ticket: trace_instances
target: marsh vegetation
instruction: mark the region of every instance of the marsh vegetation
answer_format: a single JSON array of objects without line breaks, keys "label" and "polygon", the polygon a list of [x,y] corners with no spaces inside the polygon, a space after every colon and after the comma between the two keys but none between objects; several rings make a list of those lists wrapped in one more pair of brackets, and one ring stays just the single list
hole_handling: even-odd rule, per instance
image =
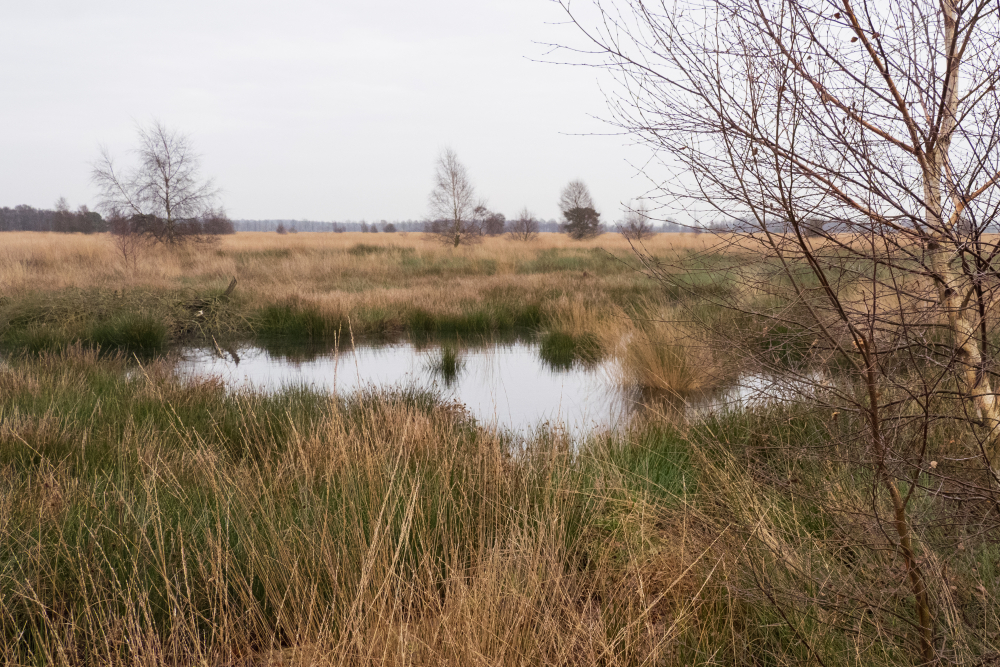
[{"label": "marsh vegetation", "polygon": [[[175,344],[225,345],[251,341],[280,346],[341,343],[345,348],[351,340],[495,335],[542,335],[546,352],[564,365],[617,353],[617,345],[635,325],[632,315],[641,310],[646,320],[672,320],[674,307],[686,295],[666,292],[641,274],[629,243],[611,234],[586,243],[570,241],[561,235],[547,234],[528,244],[505,238],[486,238],[478,245],[453,249],[418,234],[308,234],[283,236],[247,233],[222,237],[214,244],[144,248],[134,267],[123,263],[104,234],[91,237],[8,233],[0,279],[5,291],[0,307],[0,342],[10,352],[58,350],[77,343],[106,352],[156,354]],[[671,260],[706,249],[699,235],[674,234],[646,244],[653,251]],[[679,345],[683,335],[651,324],[642,331],[647,340],[666,336]],[[239,284],[230,296],[222,296],[234,276]],[[647,374],[664,376],[653,367]]]},{"label": "marsh vegetation", "polygon": [[[415,235],[234,235],[211,245],[168,248],[123,268],[106,238],[10,234],[5,248],[2,340],[8,357],[0,372],[0,659],[9,664],[117,665],[534,664],[804,664],[911,664],[912,608],[890,536],[871,517],[871,504],[886,509],[863,455],[864,415],[831,410],[829,392],[854,392],[851,383],[836,384],[793,304],[779,301],[778,278],[768,274],[770,290],[748,289],[733,278],[752,263],[738,244],[718,253],[707,235],[659,235],[644,243],[670,281],[645,277],[630,244],[615,236],[580,242],[544,234],[530,244],[496,237],[458,250]],[[997,632],[1000,559],[983,500],[948,484],[963,464],[970,425],[940,421],[929,432],[921,470],[906,489],[918,509],[921,556],[939,576],[928,581],[933,595],[949,603],[936,625],[945,645]],[[608,364],[607,378],[653,408],[616,423],[572,433],[552,422],[514,429],[480,418],[446,389],[478,363],[468,341],[482,333],[532,350],[559,374]],[[340,345],[350,374],[353,351],[401,337],[426,354],[425,372],[441,380],[439,389],[409,385],[265,386],[183,373],[171,351],[183,345],[224,360],[252,345],[308,365],[319,351]],[[666,409],[765,366],[786,368],[775,400],[685,413]],[[744,345],[738,356],[723,334],[739,329]],[[785,325],[752,313],[783,312]],[[862,641],[875,632],[887,641]]]}]

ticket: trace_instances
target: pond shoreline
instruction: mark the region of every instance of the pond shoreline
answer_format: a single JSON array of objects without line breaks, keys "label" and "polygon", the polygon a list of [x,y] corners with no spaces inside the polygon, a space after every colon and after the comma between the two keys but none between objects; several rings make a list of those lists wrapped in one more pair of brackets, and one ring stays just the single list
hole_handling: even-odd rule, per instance
[{"label": "pond shoreline", "polygon": [[646,391],[620,384],[616,358],[566,363],[546,358],[544,343],[527,337],[501,340],[480,339],[475,345],[454,340],[432,341],[428,339],[363,342],[348,346],[332,345],[301,348],[260,347],[250,344],[234,347],[187,347],[175,351],[177,372],[182,379],[219,378],[228,388],[279,392],[290,386],[346,395],[371,387],[393,389],[409,388],[436,393],[444,400],[464,405],[479,424],[527,433],[543,425],[558,426],[576,440],[595,430],[612,430],[625,427],[632,418],[649,412],[672,419],[699,419],[714,411],[738,409],[756,401],[779,400],[788,390],[788,383],[755,376],[742,376],[736,383],[713,392],[699,392],[686,395]]}]

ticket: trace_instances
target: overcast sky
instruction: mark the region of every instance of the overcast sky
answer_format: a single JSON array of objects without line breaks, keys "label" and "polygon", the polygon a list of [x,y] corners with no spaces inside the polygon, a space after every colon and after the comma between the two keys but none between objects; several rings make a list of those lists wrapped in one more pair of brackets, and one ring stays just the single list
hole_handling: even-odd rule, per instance
[{"label": "overcast sky", "polygon": [[0,207],[23,203],[48,208],[62,195],[74,206],[96,201],[88,173],[102,143],[123,159],[134,142],[135,125],[154,119],[190,135],[202,158],[203,170],[223,189],[225,206],[233,218],[339,220],[424,218],[435,158],[444,147],[452,147],[468,169],[478,192],[509,218],[525,205],[544,218],[556,217],[559,191],[572,178],[586,181],[606,222],[619,217],[619,203],[644,193],[647,182],[631,165],[642,164],[648,153],[592,116],[608,116],[601,88],[608,80],[599,70],[534,62],[547,56],[542,42],[568,43],[578,38],[555,4],[546,0],[288,0],[277,2],[212,0],[159,2],[64,1],[5,2],[0,54]]}]

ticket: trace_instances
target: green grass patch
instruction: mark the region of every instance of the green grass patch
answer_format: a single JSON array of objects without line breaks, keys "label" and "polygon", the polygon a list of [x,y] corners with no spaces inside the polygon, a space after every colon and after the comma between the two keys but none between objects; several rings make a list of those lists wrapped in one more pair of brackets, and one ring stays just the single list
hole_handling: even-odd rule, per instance
[{"label": "green grass patch", "polygon": [[[259,250],[230,253],[238,266],[245,266],[252,263],[261,262],[267,263],[279,260],[284,260],[292,257],[292,251],[288,248],[268,248]],[[225,256],[230,254],[225,251],[219,251],[220,256]],[[303,252],[302,250],[296,250],[297,254]]]},{"label": "green grass patch", "polygon": [[541,358],[553,368],[563,370],[569,369],[578,362],[592,362],[599,359],[601,352],[600,345],[595,336],[587,334],[577,336],[559,331],[546,332],[542,337],[539,350]]},{"label": "green grass patch", "polygon": [[254,327],[258,335],[269,338],[276,338],[297,341],[320,341],[329,334],[333,334],[337,329],[314,307],[287,303],[267,306],[260,310],[257,315]]},{"label": "green grass patch", "polygon": [[74,341],[74,336],[60,327],[43,324],[31,324],[26,326],[11,328],[4,332],[2,340],[5,347],[11,350],[33,355],[45,352],[61,350],[69,346]]},{"label": "green grass patch", "polygon": [[487,301],[465,303],[462,311],[456,314],[450,313],[431,313],[423,309],[415,308],[406,313],[404,321],[407,331],[419,335],[441,335],[445,336],[466,335],[478,335],[522,329],[534,329],[542,323],[542,309],[538,303],[508,303]]},{"label": "green grass patch", "polygon": [[347,254],[358,257],[365,257],[375,255],[384,255],[393,254],[401,256],[409,256],[415,254],[415,248],[409,247],[401,247],[393,245],[377,245],[362,243],[356,243],[346,250]]},{"label": "green grass patch", "polygon": [[223,296],[226,288],[220,287],[195,293],[187,290],[170,294],[147,290],[116,291],[101,289],[70,289],[44,294],[24,294],[17,301],[0,304],[0,344],[10,352],[32,354],[63,349],[75,344],[98,347],[104,352],[120,352],[150,355],[162,353],[172,343],[193,338],[215,336],[222,338],[240,334],[246,330],[246,321],[241,304]]},{"label": "green grass patch", "polygon": [[144,313],[117,313],[108,318],[91,326],[85,335],[85,341],[103,350],[110,350],[150,354],[162,352],[166,347],[168,340],[168,327],[160,318]]},{"label": "green grass patch", "polygon": [[537,273],[580,272],[586,271],[592,274],[599,275],[619,274],[625,272],[635,270],[635,258],[630,255],[623,255],[619,256],[599,248],[594,248],[585,250],[568,250],[550,249],[539,252],[536,256],[518,266],[518,272],[526,274]]},{"label": "green grass patch", "polygon": [[717,300],[727,297],[732,293],[734,286],[732,279],[723,272],[700,271],[680,274],[669,274],[668,279],[661,284],[664,295],[671,300],[690,300],[695,301],[707,299]]},{"label": "green grass patch", "polygon": [[441,378],[444,382],[446,386],[451,386],[456,380],[459,374],[465,365],[455,345],[450,343],[445,343],[441,347],[434,359],[430,363],[430,370]]},{"label": "green grass patch", "polygon": [[490,276],[496,274],[497,261],[486,258],[474,258],[459,254],[451,255],[440,255],[420,254],[415,252],[401,255],[399,265],[403,277],[407,279],[419,277],[438,277],[442,278],[468,276]]},{"label": "green grass patch", "polygon": [[623,442],[608,440],[600,457],[601,465],[608,465],[612,471],[620,475],[623,488],[630,493],[653,501],[670,503],[687,498],[694,498],[697,491],[697,474],[690,456],[690,443],[682,432],[667,425],[648,425],[629,433]]}]

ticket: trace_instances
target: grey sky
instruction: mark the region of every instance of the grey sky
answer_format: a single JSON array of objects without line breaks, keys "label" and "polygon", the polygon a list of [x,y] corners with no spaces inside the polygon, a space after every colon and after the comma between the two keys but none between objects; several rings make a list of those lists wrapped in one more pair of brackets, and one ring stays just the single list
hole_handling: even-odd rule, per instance
[{"label": "grey sky", "polygon": [[288,0],[284,2],[179,0],[167,3],[101,0],[59,2],[6,2],[0,49],[0,128],[0,204],[50,207],[58,196],[66,196],[72,206],[95,201],[88,174],[101,142],[122,159],[133,141],[135,123],[155,118],[192,136],[205,170],[224,191],[224,204],[234,218],[289,218],[323,220],[420,218],[426,214],[434,160],[443,147],[452,146],[493,208],[511,216],[524,205],[545,218],[556,217],[559,189],[575,177],[587,182],[606,221],[619,217],[619,202],[642,194],[647,183],[628,163],[641,163],[647,153],[620,136],[572,136],[611,130],[589,115],[607,116],[597,70],[531,62],[546,55],[539,43],[577,40],[558,8],[546,0],[384,0],[376,2]]}]

